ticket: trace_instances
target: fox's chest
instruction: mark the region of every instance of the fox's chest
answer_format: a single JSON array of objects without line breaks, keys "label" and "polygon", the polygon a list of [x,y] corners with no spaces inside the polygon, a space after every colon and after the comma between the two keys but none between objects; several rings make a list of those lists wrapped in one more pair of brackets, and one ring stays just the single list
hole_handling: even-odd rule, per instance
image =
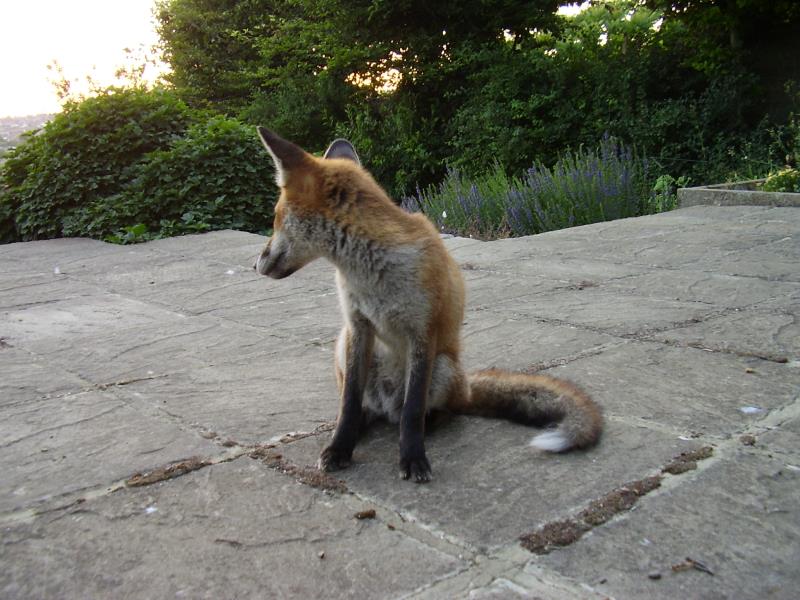
[{"label": "fox's chest", "polygon": [[340,276],[337,280],[342,311],[345,318],[357,314],[367,319],[372,325],[378,338],[391,347],[398,349],[406,346],[410,337],[418,337],[428,330],[429,302],[424,291],[414,284],[414,278],[410,277],[384,278],[388,280],[366,282],[356,281]]}]

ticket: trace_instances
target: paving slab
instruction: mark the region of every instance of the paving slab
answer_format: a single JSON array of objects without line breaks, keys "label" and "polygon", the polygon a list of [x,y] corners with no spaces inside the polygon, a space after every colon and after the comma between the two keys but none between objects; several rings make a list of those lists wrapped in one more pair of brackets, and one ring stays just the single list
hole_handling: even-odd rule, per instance
[{"label": "paving slab", "polygon": [[85,380],[99,385],[157,377],[230,363],[245,364],[264,360],[265,356],[277,353],[276,338],[261,330],[214,318],[201,316],[194,318],[173,318],[151,324],[136,325],[116,330],[112,336],[106,329],[59,336],[56,343],[52,337],[27,338],[23,343],[26,349],[43,361],[68,369]]},{"label": "paving slab", "polygon": [[[588,260],[590,264],[594,263],[614,265],[615,269],[670,268],[704,270],[714,271],[726,267],[720,272],[728,274],[762,275],[764,271],[757,271],[762,246],[769,256],[778,260],[778,265],[773,266],[763,263],[762,267],[784,274],[792,272],[779,252],[797,244],[797,217],[788,209],[755,210],[743,206],[744,210],[713,217],[713,226],[709,227],[710,219],[707,209],[680,211],[664,220],[658,215],[591,225],[569,229],[569,233],[553,232],[539,236],[539,245],[560,249],[553,257]],[[737,269],[735,259],[739,254],[752,255],[755,259],[750,266]],[[547,236],[559,238],[550,243]],[[548,254],[539,252],[546,258]]]},{"label": "paving slab", "polygon": [[[590,452],[555,455],[539,452],[526,445],[537,430],[496,420],[460,417],[439,426],[427,436],[426,445],[435,483],[429,486],[402,485],[398,477],[398,430],[390,426],[377,426],[355,449],[352,467],[336,473],[354,492],[462,543],[485,551],[516,542],[520,536],[537,528],[539,524],[568,517],[582,505],[586,498],[604,494],[627,482],[649,476],[655,467],[666,463],[675,456],[698,447],[694,440],[681,440],[678,435],[611,421],[600,445]],[[289,461],[301,465],[313,465],[321,451],[330,440],[328,433],[289,444],[281,450]]]},{"label": "paving slab", "polygon": [[603,289],[648,297],[668,299],[677,301],[702,303],[718,308],[739,309],[748,307],[778,309],[800,308],[800,284],[789,282],[776,282],[758,278],[716,274],[712,272],[685,269],[680,271],[659,269],[643,274],[612,281],[602,286]]},{"label": "paving slab", "polygon": [[94,283],[114,292],[146,300],[153,300],[194,313],[201,312],[211,306],[215,306],[214,299],[219,303],[219,297],[211,298],[209,303],[206,297],[218,290],[223,290],[228,298],[236,297],[236,287],[252,282],[252,271],[242,265],[230,265],[213,262],[200,258],[180,258],[159,253],[155,256],[143,256],[134,264],[119,263],[108,270],[75,274],[83,280]]},{"label": "paving slab", "polygon": [[601,332],[592,331],[569,324],[553,324],[540,319],[505,314],[501,311],[478,311],[468,310],[466,316],[462,335],[463,363],[468,370],[491,368],[537,371],[545,367],[571,361],[581,356],[599,353],[608,347],[626,342],[614,336]]},{"label": "paving slab", "polygon": [[335,335],[341,327],[341,319],[335,285],[333,268],[323,261],[316,261],[291,277],[276,281],[248,273],[249,283],[232,291],[228,298],[208,310],[211,315],[260,328],[275,334],[294,339],[327,338]]},{"label": "paving slab", "polygon": [[800,276],[796,271],[796,266],[800,260],[800,233],[795,232],[784,236],[778,239],[763,243],[743,251],[720,256],[709,262],[708,267],[718,272],[734,275],[753,277],[771,280],[800,282]]},{"label": "paving slab", "polygon": [[7,598],[254,598],[375,598],[402,596],[465,568],[465,561],[387,526],[389,522],[381,513],[373,519],[356,520],[355,513],[368,508],[366,503],[345,501],[301,485],[245,456],[233,463],[214,465],[172,481],[133,490],[129,489],[40,518],[33,522],[5,528],[0,545],[0,594]]},{"label": "paving slab", "polygon": [[715,313],[715,308],[708,304],[632,295],[587,286],[558,290],[520,302],[500,300],[488,310],[519,319],[542,319],[589,328],[618,336],[630,337],[647,333],[654,330],[662,330],[687,322],[697,322]]},{"label": "paving slab", "polygon": [[466,308],[467,311],[480,311],[493,306],[502,299],[523,301],[523,299],[533,299],[549,291],[565,287],[569,282],[556,280],[538,276],[515,278],[484,268],[476,266],[472,263],[462,263],[461,265],[469,298],[469,302]]},{"label": "paving slab", "polygon": [[0,314],[17,309],[26,308],[33,305],[51,303],[81,296],[87,296],[97,291],[97,289],[63,275],[51,273],[37,273],[3,274],[0,286]]},{"label": "paving slab", "polygon": [[33,355],[29,352],[12,346],[9,341],[1,341],[0,346],[0,362],[3,372],[0,378],[0,406],[7,407],[28,402],[40,398],[49,398],[83,390],[88,382],[73,374],[59,369],[54,369],[46,359]]},{"label": "paving slab", "polygon": [[68,264],[72,264],[95,257],[108,255],[110,251],[121,251],[121,247],[116,247],[100,241],[88,239],[73,238],[48,240],[10,244],[4,245],[0,258],[0,272],[4,277],[10,275],[45,273],[53,274],[56,267],[60,270],[65,258]]},{"label": "paving slab", "polygon": [[152,241],[148,245],[157,250],[176,256],[192,257],[197,258],[201,257],[232,265],[244,265],[248,267],[252,267],[252,261],[263,247],[267,238],[257,234],[232,230],[221,230],[212,232],[161,239]]},{"label": "paving slab", "polygon": [[800,370],[791,365],[692,348],[687,348],[637,341],[607,349],[600,354],[583,358],[549,370],[553,376],[568,378],[590,390],[607,414],[634,423],[641,422],[675,431],[684,436],[712,439],[729,437],[745,430],[756,420],[795,401],[800,387]]},{"label": "paving slab", "polygon": [[182,430],[156,415],[149,414],[108,392],[89,391],[80,393],[35,400],[3,407],[4,418],[0,427],[0,456],[3,466],[3,485],[0,494],[0,513],[33,508],[40,504],[49,503],[76,491],[112,484],[137,472],[196,455],[209,456],[222,453],[220,449],[194,432]]},{"label": "paving slab", "polygon": [[[504,276],[515,276],[517,282],[536,283],[543,278],[563,282],[570,282],[579,284],[588,280],[593,283],[627,277],[647,272],[647,266],[627,263],[597,260],[590,256],[578,258],[574,255],[536,253],[525,247],[508,245],[506,252],[509,258],[492,260],[490,257],[494,250],[492,246],[501,242],[490,242],[488,249],[469,246],[452,253],[466,271],[484,271]],[[522,282],[519,277],[526,277]]]},{"label": "paving slab", "polygon": [[788,410],[775,414],[772,419],[757,423],[751,430],[752,439],[744,438],[747,443],[771,456],[784,460],[788,469],[796,472],[800,471],[800,390],[798,390],[797,401],[793,407],[794,410]]},{"label": "paving slab", "polygon": [[[608,425],[599,446],[588,452],[549,456],[527,447],[533,429],[500,421],[455,417],[437,424],[426,440],[435,478],[427,487],[399,480],[397,428],[378,424],[356,449],[354,466],[338,474],[348,491],[329,493],[311,487],[320,477],[313,467],[338,411],[331,356],[340,321],[332,267],[320,260],[281,282],[255,276],[250,267],[265,238],[229,230],[122,247],[91,240],[55,240],[0,246],[0,465],[6,478],[0,492],[0,596],[12,598],[272,597],[493,598],[785,597],[800,585],[796,496],[800,437],[800,209],[745,207],[699,207],[492,243],[455,237],[444,240],[465,273],[468,295],[463,334],[465,366],[547,372],[580,383],[602,404]],[[566,520],[621,486],[658,474],[677,454],[711,447],[713,455],[685,473],[664,476],[663,485],[560,550],[536,557],[520,546],[519,537]],[[688,556],[708,564],[716,574],[670,568]],[[139,471],[164,480],[139,488],[126,487],[124,481]],[[658,568],[662,579],[647,579]]]},{"label": "paving slab", "polygon": [[800,360],[800,314],[790,314],[757,310],[735,312],[711,318],[703,322],[689,325],[654,334],[652,338],[656,340],[738,354],[745,356],[750,355],[781,362]]},{"label": "paving slab", "polygon": [[99,292],[87,295],[11,309],[0,313],[0,330],[10,343],[22,347],[30,343],[48,341],[55,343],[64,338],[81,335],[101,334],[109,336],[134,328],[186,320],[186,315],[115,294]]},{"label": "paving slab", "polygon": [[[789,599],[797,597],[797,566],[800,562],[800,510],[796,501],[800,472],[788,468],[780,461],[746,450],[739,450],[730,458],[708,467],[687,483],[647,498],[638,509],[626,518],[594,530],[577,544],[531,562],[556,569],[561,574],[591,583],[595,589],[612,597],[627,598],[764,598]],[[712,573],[684,567],[687,557],[707,566]]]},{"label": "paving slab", "polygon": [[[265,443],[291,432],[307,432],[335,419],[338,404],[332,364],[332,352],[323,352],[317,346],[309,345],[304,347],[283,347],[277,353],[266,353],[237,362],[201,367],[132,382],[119,389],[119,393],[128,398],[155,406],[193,427],[208,431],[241,444]],[[297,371],[302,364],[302,377]]]}]

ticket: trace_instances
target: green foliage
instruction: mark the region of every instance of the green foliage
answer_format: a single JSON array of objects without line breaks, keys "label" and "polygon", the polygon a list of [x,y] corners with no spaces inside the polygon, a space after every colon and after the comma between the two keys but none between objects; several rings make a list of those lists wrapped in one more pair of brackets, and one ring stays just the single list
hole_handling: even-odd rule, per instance
[{"label": "green foliage", "polygon": [[416,112],[401,103],[394,103],[357,106],[348,111],[348,121],[337,128],[336,135],[350,140],[358,150],[360,158],[376,179],[396,197],[400,197],[418,185],[427,185],[437,180],[439,175],[437,152],[443,150],[431,143],[430,136],[436,135],[436,119],[420,117]]},{"label": "green foliage", "polygon": [[677,189],[689,186],[691,180],[687,177],[683,176],[676,178],[668,174],[658,177],[653,185],[651,196],[645,200],[645,212],[649,214],[653,214],[672,210],[678,207]]},{"label": "green foliage", "polygon": [[605,137],[595,149],[580,148],[577,152],[564,153],[551,169],[538,162],[521,176],[508,176],[499,164],[483,176],[467,177],[457,170],[450,170],[443,183],[417,191],[416,195],[404,199],[404,206],[411,210],[422,210],[444,231],[485,238],[513,235],[527,235],[574,226],[668,210],[676,206],[675,187],[687,183],[684,179],[676,180],[668,176],[655,179],[651,172],[650,163],[613,138]]},{"label": "green foliage", "polygon": [[275,3],[268,0],[246,0],[235,2],[223,0],[158,0],[155,11],[158,32],[164,47],[164,57],[172,68],[167,77],[180,95],[193,105],[212,106],[226,113],[234,113],[248,103],[256,78],[259,57],[255,42],[257,38],[271,36],[274,31],[274,22],[269,16]]},{"label": "green foliage", "polygon": [[792,168],[787,168],[780,171],[770,174],[766,179],[762,187],[763,190],[769,192],[781,192],[800,193],[800,170]]},{"label": "green foliage", "polygon": [[[767,120],[752,121],[760,100],[754,77],[732,63],[723,71],[710,76],[691,66],[692,48],[687,46],[679,25],[657,28],[660,15],[629,1],[595,6],[566,23],[560,36],[534,35],[527,45],[511,44],[472,55],[471,87],[481,91],[468,96],[451,121],[449,138],[455,165],[474,172],[496,158],[511,171],[522,169],[533,158],[551,163],[566,146],[591,143],[606,132],[628,141],[659,163],[667,172],[680,173],[702,183],[718,180],[747,162],[743,157],[762,161],[768,170],[776,158],[765,141],[772,124]],[[764,149],[755,155],[744,148],[750,141]]]},{"label": "green foliage", "polygon": [[97,235],[103,232],[83,228],[75,223],[85,220],[86,213],[103,212],[107,204],[113,212],[115,200],[135,176],[136,168],[147,153],[167,147],[184,133],[196,115],[172,93],[163,90],[147,91],[139,88],[123,89],[111,88],[102,95],[77,103],[70,103],[37,134],[30,137],[9,153],[0,170],[3,191],[0,201],[3,216],[2,241],[38,239],[78,234]]},{"label": "green foliage", "polygon": [[[780,71],[758,57],[791,55],[800,49],[795,33],[800,13],[792,0],[764,3],[752,0],[696,2],[692,0],[611,0],[594,3],[574,19],[556,17],[557,0],[472,0],[465,2],[302,0],[161,0],[158,15],[166,56],[173,68],[172,81],[189,101],[239,116],[248,123],[268,125],[312,151],[322,150],[334,134],[351,138],[380,182],[395,196],[441,179],[448,163],[466,172],[484,172],[497,161],[511,174],[537,161],[551,165],[566,148],[590,144],[607,133],[633,144],[667,171],[703,184],[726,179],[734,173],[767,172],[784,162],[775,140],[790,108],[781,86],[794,74]],[[390,74],[395,85],[384,85]]]},{"label": "green foliage", "polygon": [[37,134],[27,138],[0,168],[0,233],[3,242],[65,236],[85,236],[126,243],[170,235],[226,228],[263,232],[270,222],[275,196],[272,167],[252,128],[235,121],[191,110],[172,93],[160,90],[112,90],[100,96],[69,105]]},{"label": "green foliage", "polygon": [[122,197],[123,207],[131,222],[144,224],[148,230],[170,235],[227,228],[251,231],[264,231],[270,224],[276,196],[272,166],[252,128],[230,119],[216,117],[205,122],[192,126],[184,137],[176,141],[167,149],[150,153],[141,164],[136,177]]},{"label": "green foliage", "polygon": [[[369,164],[392,193],[439,177],[448,151],[443,131],[456,105],[451,99],[463,90],[462,65],[453,60],[457,49],[496,43],[503,30],[521,33],[534,28],[555,27],[558,0],[494,0],[475,2],[430,2],[418,0],[391,2],[368,0],[249,0],[235,3],[216,0],[161,0],[157,13],[166,58],[172,66],[171,80],[191,104],[209,106],[252,124],[267,125],[311,151],[323,150],[334,134],[359,137],[359,150],[370,139]],[[396,74],[397,86],[381,89],[384,75],[391,69]],[[400,159],[399,169],[391,174],[388,167]]]},{"label": "green foliage", "polygon": [[121,228],[118,233],[106,236],[105,241],[120,244],[127,244],[143,242],[152,239],[148,232],[147,226],[142,223]]}]

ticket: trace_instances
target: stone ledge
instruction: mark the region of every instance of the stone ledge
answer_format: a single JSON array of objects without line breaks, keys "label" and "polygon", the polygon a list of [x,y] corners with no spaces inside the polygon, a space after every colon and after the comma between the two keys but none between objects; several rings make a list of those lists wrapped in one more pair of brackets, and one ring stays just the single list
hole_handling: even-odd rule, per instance
[{"label": "stone ledge", "polygon": [[702,205],[723,206],[734,206],[745,205],[779,207],[800,207],[800,193],[772,192],[761,191],[759,187],[766,180],[758,179],[743,182],[686,188],[682,188],[677,191],[679,207],[683,208]]}]

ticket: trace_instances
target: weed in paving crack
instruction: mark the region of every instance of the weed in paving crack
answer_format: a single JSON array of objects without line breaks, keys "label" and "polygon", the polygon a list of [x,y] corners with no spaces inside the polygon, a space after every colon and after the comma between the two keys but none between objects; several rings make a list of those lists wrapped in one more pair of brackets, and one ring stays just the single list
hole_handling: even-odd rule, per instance
[{"label": "weed in paving crack", "polygon": [[631,509],[641,497],[660,487],[664,473],[677,474],[696,468],[697,461],[709,458],[713,453],[713,447],[704,446],[694,450],[685,452],[674,458],[662,468],[661,473],[653,476],[627,483],[613,490],[602,497],[592,501],[574,518],[548,523],[537,531],[520,536],[521,546],[536,554],[547,554],[554,548],[570,545],[592,528],[605,523],[617,514]]},{"label": "weed in paving crack", "polygon": [[546,524],[543,528],[536,532],[523,535],[519,538],[523,547],[531,552],[538,554],[544,554],[548,553],[555,547],[567,546],[578,540],[584,533],[590,529],[588,526],[570,519],[567,519]]},{"label": "weed in paving crack", "polygon": [[697,468],[697,462],[709,458],[713,453],[713,448],[709,446],[704,446],[700,448],[682,453],[662,468],[662,473],[668,473],[674,475],[680,474]]},{"label": "weed in paving crack", "polygon": [[249,454],[250,458],[259,459],[270,468],[287,475],[295,477],[298,482],[328,492],[346,492],[347,488],[344,482],[314,467],[308,467],[295,465],[287,461],[281,453],[277,452],[270,446],[263,446],[256,449]]},{"label": "weed in paving crack", "polygon": [[592,501],[578,516],[582,520],[588,525],[596,526],[606,522],[618,513],[629,510],[643,496],[661,485],[661,476],[655,476],[628,483],[610,492],[601,498]]},{"label": "weed in paving crack", "polygon": [[192,457],[187,459],[149,471],[136,473],[125,481],[126,486],[131,487],[139,487],[174,478],[209,465],[210,461],[196,457]]}]

